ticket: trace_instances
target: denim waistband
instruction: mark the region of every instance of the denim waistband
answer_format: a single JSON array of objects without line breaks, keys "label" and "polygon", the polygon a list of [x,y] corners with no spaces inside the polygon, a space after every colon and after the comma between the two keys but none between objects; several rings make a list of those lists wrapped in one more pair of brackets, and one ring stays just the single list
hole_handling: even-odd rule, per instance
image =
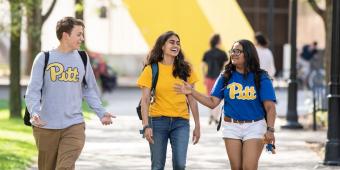
[{"label": "denim waistband", "polygon": [[158,117],[151,117],[151,119],[155,120],[164,119],[179,120],[185,120],[189,121],[189,119],[186,119],[182,117],[172,117],[164,116],[160,116]]}]

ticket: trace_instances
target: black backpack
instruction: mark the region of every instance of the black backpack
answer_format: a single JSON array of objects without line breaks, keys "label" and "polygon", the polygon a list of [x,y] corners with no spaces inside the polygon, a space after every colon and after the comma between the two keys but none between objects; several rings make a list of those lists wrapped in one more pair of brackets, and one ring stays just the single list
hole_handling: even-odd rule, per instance
[{"label": "black backpack", "polygon": [[[155,95],[155,89],[157,84],[158,78],[158,63],[154,63],[151,65],[152,71],[152,80],[151,95],[151,99],[152,101]],[[142,120],[141,109],[141,101],[140,99],[138,106],[136,108],[137,114],[140,120]]]},{"label": "black backpack", "polygon": [[[87,59],[87,55],[85,51],[78,51],[78,52],[81,57],[82,61],[84,65],[85,70],[85,74],[82,82],[85,88],[87,88],[87,83],[85,77],[86,73]],[[25,110],[24,119],[24,124],[28,126],[31,126],[30,118],[30,114],[26,106]],[[42,75],[43,77],[43,81],[44,79],[46,69],[49,59],[49,52],[47,51],[48,52],[44,52],[45,58],[43,75]],[[42,88],[41,90],[41,96],[42,94]],[[41,100],[40,101],[41,103]]]},{"label": "black backpack", "polygon": [[[151,63],[152,73],[152,79],[151,96],[150,101],[154,100],[155,94],[155,89],[157,84],[158,78],[158,74],[159,76],[158,72],[159,68],[158,67],[158,63],[153,63],[152,65]],[[141,101],[140,99],[138,106],[136,108],[137,114],[140,120],[142,120],[141,109]],[[187,78],[184,78],[186,79],[182,79],[185,81],[187,81]],[[189,109],[189,106],[187,102],[188,107]]]}]

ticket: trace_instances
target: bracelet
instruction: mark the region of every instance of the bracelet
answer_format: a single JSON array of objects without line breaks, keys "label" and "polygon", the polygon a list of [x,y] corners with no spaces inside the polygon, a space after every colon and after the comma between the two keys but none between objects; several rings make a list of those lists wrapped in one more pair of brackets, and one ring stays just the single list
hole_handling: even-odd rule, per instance
[{"label": "bracelet", "polygon": [[267,127],[267,131],[274,133],[275,131],[276,130],[272,127]]}]

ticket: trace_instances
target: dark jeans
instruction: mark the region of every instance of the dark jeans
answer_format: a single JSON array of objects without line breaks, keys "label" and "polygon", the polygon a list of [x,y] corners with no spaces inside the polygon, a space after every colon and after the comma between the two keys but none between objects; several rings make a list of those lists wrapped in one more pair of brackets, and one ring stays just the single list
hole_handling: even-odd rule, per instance
[{"label": "dark jeans", "polygon": [[185,170],[187,151],[189,139],[189,135],[190,129],[189,120],[181,118],[159,117],[156,118],[152,118],[153,134],[154,144],[150,144],[151,157],[152,165],[152,170],[163,170],[165,165],[168,140],[169,138],[172,149],[172,162],[174,170]]}]

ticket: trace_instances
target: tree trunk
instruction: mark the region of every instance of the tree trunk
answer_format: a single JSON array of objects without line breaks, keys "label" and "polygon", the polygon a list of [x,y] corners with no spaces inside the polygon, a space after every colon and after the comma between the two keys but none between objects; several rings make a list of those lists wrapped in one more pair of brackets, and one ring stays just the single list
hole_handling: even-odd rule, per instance
[{"label": "tree trunk", "polygon": [[27,42],[28,40],[27,58],[25,74],[30,75],[31,70],[33,62],[35,57],[41,50],[41,35],[43,23],[44,23],[51,13],[56,3],[56,0],[53,0],[51,5],[46,14],[42,16],[42,0],[33,0],[26,3],[27,15]]},{"label": "tree trunk", "polygon": [[325,51],[323,61],[324,66],[326,73],[326,82],[329,82],[330,78],[330,72],[331,58],[332,34],[332,5],[330,0],[327,0],[326,3],[325,18],[324,22],[325,28],[325,35],[326,37],[325,42]]},{"label": "tree trunk", "polygon": [[10,102],[10,118],[19,117],[21,117],[21,104],[20,71],[20,60],[21,28],[21,19],[22,15],[21,10],[20,0],[12,0],[8,2],[10,2],[11,20],[11,28],[10,49]]},{"label": "tree trunk", "polygon": [[323,63],[326,73],[326,82],[329,82],[330,78],[330,68],[331,50],[331,42],[332,36],[331,38],[332,20],[332,4],[331,0],[325,0],[326,6],[326,7],[324,10],[319,7],[315,0],[308,0],[308,1],[312,8],[322,19],[324,24],[325,32],[325,49],[323,59]]},{"label": "tree trunk", "polygon": [[27,56],[26,69],[25,73],[26,75],[30,75],[31,70],[34,59],[36,55],[40,52],[41,48],[41,39],[42,19],[42,13],[41,15],[42,9],[42,4],[41,0],[33,0],[33,3],[27,5],[27,39],[28,43]]}]

